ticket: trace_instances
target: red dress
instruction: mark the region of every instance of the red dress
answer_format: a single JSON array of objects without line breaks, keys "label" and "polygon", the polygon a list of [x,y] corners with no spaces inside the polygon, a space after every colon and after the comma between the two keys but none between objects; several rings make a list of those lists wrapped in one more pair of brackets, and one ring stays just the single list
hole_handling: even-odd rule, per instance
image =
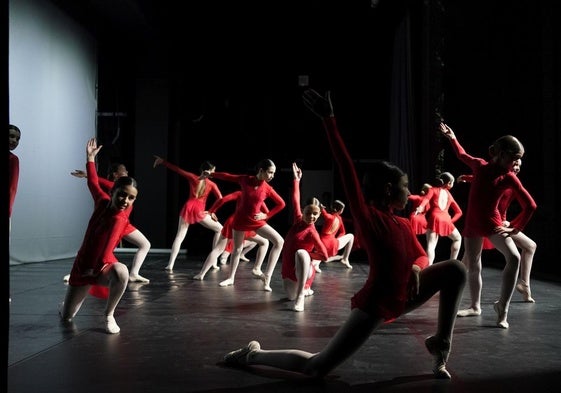
[{"label": "red dress", "polygon": [[354,223],[355,233],[367,255],[369,266],[368,278],[365,284],[351,299],[351,307],[360,309],[370,314],[382,317],[387,321],[391,321],[403,313],[405,304],[408,298],[407,289],[412,270],[412,264],[417,265],[422,269],[428,266],[428,256],[413,231],[408,219],[394,215],[392,212],[382,211],[371,205],[365,200],[354,163],[338,131],[335,117],[323,118],[323,124],[327,134],[332,153],[339,170],[340,176]]},{"label": "red dress", "polygon": [[421,235],[426,233],[427,225],[426,212],[427,214],[428,205],[422,213],[416,214],[415,213],[416,208],[420,206],[420,205],[424,199],[424,195],[417,195],[413,194],[408,197],[411,202],[411,212],[409,216],[409,220],[411,224],[413,230],[416,235]]},{"label": "red dress", "polygon": [[[254,231],[265,225],[269,219],[278,213],[285,207],[286,203],[278,193],[265,181],[256,179],[256,176],[246,175],[236,175],[223,172],[214,172],[211,177],[223,180],[238,183],[241,188],[241,194],[237,204],[232,225],[232,228],[239,231]],[[256,220],[255,216],[261,212],[262,206],[267,198],[273,199],[274,206],[267,215],[267,220]]]},{"label": "red dress", "polygon": [[[449,236],[455,229],[455,224],[463,214],[461,209],[452,196],[448,189],[441,187],[432,187],[427,193],[420,206],[425,210],[428,210],[427,217],[427,228],[441,236]],[[444,192],[447,194],[447,202],[444,208],[440,208],[439,200],[440,194]],[[453,212],[453,216],[450,216],[449,212],[450,208]]]},{"label": "red dress", "polygon": [[331,257],[337,255],[339,250],[339,242],[338,238],[346,234],[346,231],[343,220],[340,214],[336,212],[330,213],[324,208],[322,208],[323,225],[320,231],[320,236],[327,250],[328,256]]},{"label": "red dress", "polygon": [[11,152],[9,152],[9,186],[9,217],[11,217],[13,205],[15,200],[15,197],[17,192],[19,177],[19,157]]},{"label": "red dress", "polygon": [[501,195],[510,188],[521,205],[521,211],[512,221],[514,227],[521,231],[531,218],[537,207],[536,203],[517,177],[515,173],[507,170],[492,162],[488,162],[484,159],[473,157],[467,154],[456,139],[451,139],[451,143],[456,156],[463,162],[470,167],[474,175],[469,194],[464,228],[462,233],[464,237],[486,237],[494,234],[493,229],[502,225],[502,218],[498,206]]},{"label": "red dress", "polygon": [[[283,279],[289,279],[293,281],[297,281],[297,277],[295,273],[295,255],[298,250],[303,249],[307,251],[310,255],[311,259],[318,260],[324,260],[328,259],[328,252],[320,236],[314,223],[308,224],[302,220],[303,215],[301,210],[300,199],[299,180],[294,180],[293,187],[292,200],[294,213],[293,224],[288,231],[285,237],[282,252],[282,264],[281,275]],[[311,274],[304,285],[307,288],[311,287],[315,274],[315,269],[311,268]]]},{"label": "red dress", "polygon": [[[200,180],[198,175],[186,171],[164,160],[161,162],[169,169],[177,173],[188,181],[189,185],[189,196],[187,200],[184,204],[179,214],[184,221],[189,224],[194,224],[203,220],[206,215],[206,203],[209,195],[212,193],[217,200],[223,197],[216,183],[207,178],[206,179]],[[204,184],[199,191],[199,184],[202,180]]]},{"label": "red dress", "polygon": [[[225,238],[229,239],[224,251],[231,252],[233,248],[233,242],[232,225],[234,217],[234,213],[228,217],[224,223],[221,231],[221,235]],[[226,203],[232,201],[237,201],[241,196],[241,191],[235,191],[215,201],[215,203],[208,209],[209,213],[215,213]],[[256,236],[256,231],[246,231],[244,237],[246,239]],[[261,211],[267,214],[269,211],[265,204],[263,203]]]},{"label": "red dress", "polygon": [[69,285],[76,286],[93,285],[89,293],[99,297],[106,298],[109,290],[105,287],[96,285],[97,279],[102,270],[111,264],[119,262],[113,252],[123,237],[128,224],[129,209],[123,211],[112,209],[110,205],[110,197],[99,185],[98,176],[93,162],[88,162],[86,166],[87,172],[87,184],[95,204],[94,211],[89,221],[83,242],[74,261],[69,278]]}]

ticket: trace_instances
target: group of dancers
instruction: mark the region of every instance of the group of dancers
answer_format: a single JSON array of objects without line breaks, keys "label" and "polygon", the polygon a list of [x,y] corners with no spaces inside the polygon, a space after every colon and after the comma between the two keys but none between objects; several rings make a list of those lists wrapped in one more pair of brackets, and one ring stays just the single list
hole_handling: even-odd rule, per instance
[{"label": "group of dancers", "polygon": [[[472,170],[471,174],[457,176],[459,182],[472,183],[468,200],[468,213],[463,231],[465,242],[464,262],[468,268],[471,300],[470,308],[457,311],[460,317],[481,315],[482,265],[482,251],[496,248],[506,259],[500,298],[494,306],[499,316],[497,325],[508,329],[507,314],[513,290],[520,292],[525,302],[535,303],[530,290],[530,277],[533,258],[537,247],[536,243],[522,232],[536,208],[536,203],[517,177],[521,167],[524,148],[516,138],[508,135],[497,140],[489,149],[491,161],[473,157],[464,151],[451,128],[443,123],[439,126],[441,131],[451,142],[451,146],[456,156]],[[426,250],[431,264],[434,259],[436,245],[440,236],[446,236],[451,240],[450,258],[457,259],[460,250],[462,238],[455,224],[464,213],[450,193],[456,179],[448,172],[442,172],[438,179],[440,183],[436,185],[424,184],[420,194],[409,196],[412,205],[409,217],[413,229],[416,235],[426,235]],[[507,217],[508,208],[515,199],[521,209],[513,219]],[[509,169],[505,175],[501,174],[501,169]]]},{"label": "group of dancers", "polygon": [[[286,207],[285,201],[270,184],[276,173],[276,166],[269,158],[258,163],[255,175],[218,172],[213,164],[204,162],[198,175],[186,171],[155,155],[154,167],[163,165],[187,179],[190,185],[190,196],[180,212],[177,233],[166,269],[172,271],[181,244],[191,224],[198,223],[215,232],[212,248],[195,279],[202,280],[209,268],[217,268],[222,253],[230,253],[230,274],[219,286],[234,286],[237,267],[249,248],[258,246],[256,260],[252,273],[261,279],[264,291],[270,291],[276,263],[281,258],[283,287],[295,311],[304,311],[304,298],[313,294],[311,285],[322,261],[338,260],[350,269],[349,256],[355,240],[366,253],[369,266],[368,276],[362,288],[351,298],[351,314],[324,349],[316,353],[295,349],[264,350],[257,340],[224,355],[224,364],[231,366],[265,365],[302,373],[312,377],[323,377],[349,357],[367,340],[375,329],[422,305],[436,294],[440,294],[436,330],[424,343],[433,358],[434,377],[450,379],[451,375],[446,367],[451,348],[456,316],[481,315],[481,254],[487,242],[504,255],[505,261],[499,298],[494,305],[498,327],[508,328],[507,314],[515,286],[531,301],[528,272],[524,272],[517,284],[520,262],[533,255],[535,244],[521,232],[537,207],[517,176],[524,153],[523,144],[516,138],[508,134],[496,140],[489,149],[490,160],[467,155],[449,125],[442,123],[440,129],[458,158],[473,171],[467,178],[471,183],[462,237],[454,224],[463,213],[449,192],[455,180],[449,173],[442,173],[439,185],[426,186],[410,219],[402,215],[412,198],[407,174],[395,165],[383,160],[374,161],[360,178],[337,125],[330,93],[321,94],[311,88],[302,93],[304,105],[321,120],[341,180],[356,234],[345,233],[341,214],[346,205],[338,200],[330,210],[316,198],[300,201],[300,183],[304,177],[302,169],[294,162],[291,201],[294,213],[292,224],[284,237],[267,222]],[[86,178],[95,206],[69,276],[67,292],[59,310],[61,320],[66,324],[72,321],[89,293],[106,299],[104,318],[106,332],[112,334],[121,332],[113,314],[130,281],[149,283],[138,271],[150,247],[149,240],[129,222],[129,216],[138,195],[137,183],[123,167],[115,169],[116,175],[108,182],[98,176],[95,161],[101,147],[93,137],[86,143],[86,172],[72,175]],[[140,248],[130,269],[116,258],[114,251],[121,240],[127,238]],[[439,236],[449,236],[452,242],[450,259],[435,262],[434,249]],[[426,214],[427,250],[420,244],[413,220]],[[235,213],[221,224],[215,213],[228,201],[236,201]],[[239,191],[223,196],[215,180],[239,184]],[[520,213],[509,222],[505,218],[507,206],[514,198],[520,205]],[[471,304],[467,310],[458,310],[466,281],[469,285]],[[207,210],[206,201],[211,193],[217,201]],[[315,226],[322,214],[325,221],[320,231]],[[463,235],[464,256],[457,260]],[[10,127],[10,142],[14,132]],[[266,257],[266,269],[261,269]],[[455,211],[451,218],[448,209]]]}]

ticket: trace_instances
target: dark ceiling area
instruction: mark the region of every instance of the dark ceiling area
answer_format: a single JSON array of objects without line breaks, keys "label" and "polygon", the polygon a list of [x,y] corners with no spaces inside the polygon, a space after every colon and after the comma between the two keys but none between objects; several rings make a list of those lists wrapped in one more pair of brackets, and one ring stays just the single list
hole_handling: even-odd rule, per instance
[{"label": "dark ceiling area", "polygon": [[265,1],[237,2],[220,0],[210,1],[101,0],[50,0],[70,15],[96,38],[101,46],[113,48],[125,52],[154,47],[173,62],[186,58],[192,63],[212,64],[234,58],[239,63],[241,59],[248,59],[247,63],[264,56],[274,61],[289,64],[298,61],[310,61],[324,51],[346,52],[351,44],[355,48],[369,42],[393,23],[406,1],[381,0],[372,5],[372,0],[328,0],[271,2]]}]

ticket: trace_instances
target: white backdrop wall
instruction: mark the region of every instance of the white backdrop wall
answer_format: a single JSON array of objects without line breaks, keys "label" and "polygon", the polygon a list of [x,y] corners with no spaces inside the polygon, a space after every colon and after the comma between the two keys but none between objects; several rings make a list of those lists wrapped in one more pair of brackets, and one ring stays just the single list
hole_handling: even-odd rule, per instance
[{"label": "white backdrop wall", "polygon": [[46,0],[9,0],[9,110],[10,122],[21,128],[22,136],[18,148],[13,151],[20,159],[20,172],[19,185],[12,213],[10,240],[10,263],[27,263],[69,258],[74,257],[81,243],[93,206],[93,202],[84,180],[71,176],[70,172],[75,169],[84,169],[86,160],[85,148],[88,138],[95,136],[97,103],[96,93],[97,57],[95,41],[86,31]]}]

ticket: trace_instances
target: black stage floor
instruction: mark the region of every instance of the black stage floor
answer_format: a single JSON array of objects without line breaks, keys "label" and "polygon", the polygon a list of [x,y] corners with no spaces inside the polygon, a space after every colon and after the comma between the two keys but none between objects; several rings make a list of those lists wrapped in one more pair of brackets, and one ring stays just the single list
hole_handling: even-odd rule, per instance
[{"label": "black stage floor", "polygon": [[[73,329],[59,325],[57,309],[67,290],[62,278],[70,269],[72,260],[10,266],[11,293],[7,393],[77,392],[81,393],[120,392],[257,392],[277,393],[320,392],[475,392],[480,393],[561,392],[561,292],[559,282],[533,279],[532,286],[535,304],[523,303],[519,294],[515,292],[509,315],[510,329],[496,328],[492,302],[497,299],[500,282],[500,269],[484,267],[483,312],[479,317],[459,318],[456,325],[453,349],[448,365],[453,380],[434,380],[431,371],[432,358],[424,348],[424,339],[435,331],[437,297],[421,308],[378,330],[360,350],[320,382],[263,368],[251,372],[223,367],[220,362],[225,353],[257,338],[264,349],[287,347],[318,351],[323,347],[349,313],[350,297],[364,283],[368,265],[355,259],[351,271],[336,261],[324,266],[323,272],[316,276],[313,296],[307,298],[305,312],[297,313],[290,310],[291,303],[284,297],[278,264],[272,283],[273,293],[263,292],[260,280],[251,277],[252,262],[240,263],[235,286],[223,288],[217,284],[228,275],[229,265],[224,265],[221,271],[210,271],[203,282],[189,279],[200,269],[202,258],[179,256],[173,274],[166,273],[167,254],[152,254],[145,261],[140,273],[152,280],[149,284],[130,284],[117,310],[116,319],[121,328],[120,334],[109,335],[104,332],[102,321],[103,301],[89,297],[76,317]],[[119,256],[123,262],[130,262],[131,254],[126,253]],[[461,306],[469,303],[467,287]]]}]

